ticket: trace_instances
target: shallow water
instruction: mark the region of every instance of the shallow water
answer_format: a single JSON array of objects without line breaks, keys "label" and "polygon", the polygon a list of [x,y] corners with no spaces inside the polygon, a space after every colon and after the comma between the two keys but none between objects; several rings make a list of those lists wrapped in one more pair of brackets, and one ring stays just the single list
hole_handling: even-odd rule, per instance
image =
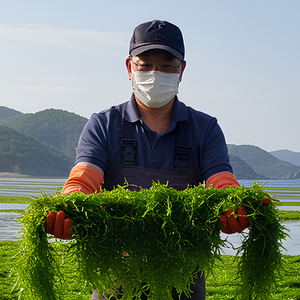
[{"label": "shallow water", "polygon": [[[67,178],[60,178],[56,179],[46,178],[5,178],[1,177],[0,180],[0,196],[11,196],[32,197],[41,196],[41,193],[49,193],[52,195],[54,195],[57,189],[65,184]],[[249,180],[238,180],[240,184],[249,187],[253,186],[254,182],[258,182],[259,185],[263,185],[268,193],[268,187],[293,187],[291,188],[300,187],[300,180],[263,180],[259,181]],[[294,193],[279,190],[275,192],[270,192],[270,195],[275,193],[283,192],[283,194],[279,194],[274,197],[282,201],[300,201],[300,190],[292,192]]]},{"label": "shallow water", "polygon": [[277,208],[280,210],[291,211],[300,211],[300,206],[278,206]]},{"label": "shallow water", "polygon": [[0,240],[10,240],[15,241],[20,239],[20,235],[18,238],[16,235],[21,229],[21,224],[16,220],[22,215],[18,213],[10,213],[0,212]]},{"label": "shallow water", "polygon": [[67,179],[65,178],[60,179],[42,178],[0,178],[0,196],[9,196],[32,197],[39,197],[44,193],[54,195],[58,187],[63,187]]},{"label": "shallow water", "polygon": [[11,210],[16,209],[25,210],[27,208],[29,204],[12,203],[0,203],[0,210]]},{"label": "shallow water", "polygon": [[251,187],[254,183],[255,182],[259,184],[259,185],[263,185],[267,188],[268,187],[300,187],[300,180],[258,180],[238,180],[238,181],[240,185],[244,185],[246,187]]},{"label": "shallow water", "polygon": [[[299,236],[300,228],[300,221],[285,221],[287,222],[283,222],[283,224],[286,228],[287,229],[286,233],[291,237],[287,237],[285,241],[283,239],[282,244],[283,247],[281,252],[286,255],[300,255],[300,234]],[[225,234],[221,232],[221,236],[224,240],[227,236],[228,243],[229,242],[235,247],[239,247],[243,238],[242,234],[238,234],[238,233],[230,235]],[[235,250],[231,247],[229,248],[222,248],[225,254],[231,255],[235,255],[236,254],[236,250]],[[247,233],[247,230],[243,231]]]},{"label": "shallow water", "polygon": [[[264,185],[264,190],[272,197],[281,201],[291,201],[300,202],[300,180],[263,180],[259,181],[247,180],[238,180],[241,186],[242,185],[246,187],[252,187],[255,181],[256,182],[261,186]],[[280,188],[277,190],[268,189],[273,187]],[[285,188],[290,188],[290,190],[285,190]],[[282,190],[280,189],[283,188]]]}]

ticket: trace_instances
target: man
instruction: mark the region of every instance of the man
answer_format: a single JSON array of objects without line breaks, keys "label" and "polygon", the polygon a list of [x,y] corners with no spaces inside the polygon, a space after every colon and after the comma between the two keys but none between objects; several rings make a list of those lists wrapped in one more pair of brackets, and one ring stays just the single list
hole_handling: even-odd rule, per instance
[{"label": "man", "polygon": [[[129,47],[129,56],[126,60],[126,66],[133,89],[133,95],[129,101],[99,113],[93,114],[83,131],[78,144],[76,162],[64,187],[62,195],[78,191],[88,194],[100,191],[100,187],[110,190],[116,185],[123,185],[125,181],[129,184],[128,188],[132,190],[139,190],[140,187],[149,188],[154,180],[179,190],[183,190],[189,185],[197,185],[205,181],[207,186],[213,185],[214,188],[224,188],[239,184],[233,174],[229,161],[225,139],[216,119],[184,105],[176,96],[186,65],[184,58],[185,51],[182,33],[178,27],[168,22],[156,20],[144,23],[135,28]],[[191,299],[205,299],[205,282],[204,275],[200,272],[191,287]],[[234,227],[238,229],[229,231],[231,233],[245,229],[237,223],[234,217]],[[174,295],[174,299],[188,299],[185,295]]]}]

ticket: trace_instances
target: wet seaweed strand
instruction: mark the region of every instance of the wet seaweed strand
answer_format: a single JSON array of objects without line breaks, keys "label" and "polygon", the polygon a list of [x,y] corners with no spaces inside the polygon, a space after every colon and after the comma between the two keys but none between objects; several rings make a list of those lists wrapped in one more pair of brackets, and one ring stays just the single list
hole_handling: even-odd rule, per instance
[{"label": "wet seaweed strand", "polygon": [[[14,271],[18,278],[16,286],[20,288],[20,299],[64,299],[63,295],[67,287],[63,286],[64,279],[62,257],[74,266],[74,276],[88,290],[110,291],[111,295],[117,295],[122,283],[123,299],[139,298],[146,290],[149,294],[149,300],[173,299],[171,291],[175,289],[178,293],[187,292],[189,284],[196,272],[202,269],[208,275],[216,259],[221,258],[220,247],[226,245],[220,236],[220,213],[234,207],[236,212],[239,205],[243,206],[250,221],[249,234],[243,235],[243,240],[237,254],[241,255],[237,275],[240,284],[237,293],[237,299],[267,299],[275,284],[275,276],[282,267],[281,241],[287,236],[275,205],[275,201],[256,182],[250,189],[243,186],[220,190],[198,186],[179,191],[154,182],[150,189],[142,189],[137,193],[120,186],[113,190],[90,195],[75,193],[64,196],[43,195],[33,200],[21,220],[23,231],[21,250],[17,256],[17,262]],[[56,253],[55,243],[50,243],[44,227],[46,217],[49,212],[63,210],[68,218],[72,218],[75,239],[64,245],[69,249],[64,253]],[[268,205],[264,205],[262,200],[267,197],[271,200]]]}]

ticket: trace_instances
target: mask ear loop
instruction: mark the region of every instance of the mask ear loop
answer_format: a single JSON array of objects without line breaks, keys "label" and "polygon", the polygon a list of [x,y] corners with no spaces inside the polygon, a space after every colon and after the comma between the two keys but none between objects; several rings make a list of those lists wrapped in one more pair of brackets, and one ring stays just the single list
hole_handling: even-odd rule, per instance
[{"label": "mask ear loop", "polygon": [[133,64],[135,63],[131,60],[130,59],[131,63],[131,71],[130,73],[132,85],[133,91],[136,90],[136,86],[137,86],[136,82],[135,73],[139,71],[133,71],[132,67],[132,63]]},{"label": "mask ear loop", "polygon": [[179,75],[178,86],[179,84],[182,80],[182,75],[184,74],[180,72],[182,72],[182,65],[183,61],[182,60],[179,66],[179,71],[180,77]]}]

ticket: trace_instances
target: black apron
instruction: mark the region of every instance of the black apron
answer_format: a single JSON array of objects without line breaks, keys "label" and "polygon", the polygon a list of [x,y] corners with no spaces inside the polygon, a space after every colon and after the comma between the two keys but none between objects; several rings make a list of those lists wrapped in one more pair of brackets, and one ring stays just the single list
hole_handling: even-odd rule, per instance
[{"label": "black apron", "polygon": [[[141,187],[145,189],[150,188],[153,182],[159,182],[162,184],[168,184],[168,186],[180,191],[186,189],[188,185],[197,185],[200,183],[195,180],[196,176],[191,173],[189,167],[190,162],[189,157],[189,151],[191,151],[190,142],[186,138],[188,135],[188,125],[186,121],[178,122],[176,126],[175,135],[175,147],[174,151],[175,157],[174,161],[175,171],[164,171],[140,167],[136,165],[134,157],[135,153],[136,140],[134,138],[134,127],[135,125],[125,120],[124,115],[125,108],[123,106],[121,110],[123,121],[123,134],[121,143],[123,151],[123,163],[119,168],[114,178],[113,182],[110,183],[111,186],[123,185],[125,181],[128,183],[128,189],[135,191],[139,191]],[[180,296],[176,294],[173,295],[173,299],[180,300],[205,300],[205,280],[203,272],[199,272],[197,278],[194,278],[194,284],[191,284],[190,288],[192,292],[189,298],[184,295]],[[147,295],[143,295],[142,300],[147,299]],[[106,300],[102,295],[101,300]],[[107,299],[110,298],[106,294]]]}]

